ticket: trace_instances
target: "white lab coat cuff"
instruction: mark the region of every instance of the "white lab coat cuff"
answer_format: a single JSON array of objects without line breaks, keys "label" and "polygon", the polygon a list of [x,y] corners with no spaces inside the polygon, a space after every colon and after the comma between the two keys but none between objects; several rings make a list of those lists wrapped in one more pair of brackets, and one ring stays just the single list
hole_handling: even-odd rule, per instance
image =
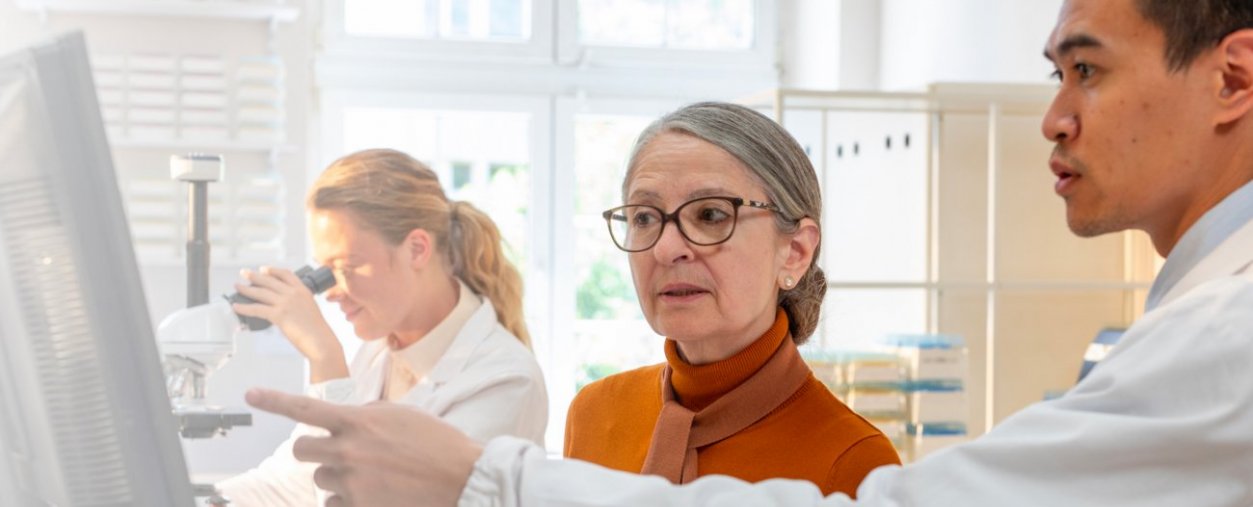
[{"label": "white lab coat cuff", "polygon": [[511,507],[520,505],[520,489],[523,464],[530,455],[538,454],[542,460],[544,451],[528,440],[507,436],[501,436],[488,441],[481,456],[476,462],[458,503],[458,507]]},{"label": "white lab coat cuff", "polygon": [[356,382],[350,378],[340,378],[309,385],[305,393],[310,397],[329,402],[339,404],[349,404],[352,400],[353,395],[356,389]]}]

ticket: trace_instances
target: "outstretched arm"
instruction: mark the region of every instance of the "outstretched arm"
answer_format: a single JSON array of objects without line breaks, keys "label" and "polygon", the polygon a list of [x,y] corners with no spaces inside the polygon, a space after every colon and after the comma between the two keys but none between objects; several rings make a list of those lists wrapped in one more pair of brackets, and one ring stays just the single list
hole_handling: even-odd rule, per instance
[{"label": "outstretched arm", "polygon": [[[617,472],[576,460],[546,460],[544,450],[524,440],[508,437],[494,438],[486,448],[435,417],[409,407],[380,402],[362,407],[339,406],[305,397],[255,389],[247,394],[249,404],[330,431],[330,437],[301,436],[292,447],[297,459],[321,464],[314,476],[316,485],[335,494],[326,505],[411,506],[415,505],[570,506],[652,505],[717,506],[730,505],[789,506],[818,505],[834,507],[852,504],[843,494],[824,499],[815,485],[802,481],[774,480],[753,485],[727,477],[706,478],[684,487],[675,486],[661,478]],[[551,489],[551,485],[562,485],[559,490]]]},{"label": "outstretched arm", "polygon": [[306,397],[265,390],[255,389],[247,392],[246,399],[254,407],[328,430],[330,435],[325,437],[307,436],[297,439],[292,449],[296,459],[321,464],[313,476],[317,486],[334,494],[326,505],[368,505],[372,506],[455,505],[478,458],[482,453],[482,446],[453,427],[433,416],[412,407],[387,403],[375,403],[360,407],[340,406]]}]

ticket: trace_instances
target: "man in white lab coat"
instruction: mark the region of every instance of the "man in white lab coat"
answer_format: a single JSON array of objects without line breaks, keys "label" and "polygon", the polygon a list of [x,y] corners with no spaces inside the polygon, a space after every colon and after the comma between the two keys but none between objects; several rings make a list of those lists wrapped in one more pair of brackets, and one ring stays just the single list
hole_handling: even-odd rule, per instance
[{"label": "man in white lab coat", "polygon": [[[1144,314],[1101,365],[1064,397],[1023,409],[980,438],[904,467],[885,467],[872,472],[859,488],[857,505],[1024,505],[1253,506],[1253,231],[1253,0],[1067,0],[1044,53],[1058,67],[1059,92],[1043,123],[1044,134],[1057,146],[1049,161],[1073,231],[1086,237],[1126,229],[1144,229],[1167,261],[1153,287]],[[823,498],[812,484],[784,479],[753,484],[715,476],[679,488],[660,478],[619,473],[574,461],[546,460],[541,449],[517,439],[497,438],[481,447],[434,419],[401,407],[378,405],[361,408],[336,407],[297,397],[259,391],[248,394],[253,405],[331,429],[333,437],[297,442],[297,457],[322,463],[316,481],[337,494],[330,505],[672,505],[854,505],[842,495]]]}]

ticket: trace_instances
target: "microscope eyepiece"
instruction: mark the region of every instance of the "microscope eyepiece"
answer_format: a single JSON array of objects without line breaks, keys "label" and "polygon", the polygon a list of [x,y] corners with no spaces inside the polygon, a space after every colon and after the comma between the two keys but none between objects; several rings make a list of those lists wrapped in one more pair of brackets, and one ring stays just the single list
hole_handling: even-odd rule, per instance
[{"label": "microscope eyepiece", "polygon": [[314,269],[309,266],[304,266],[293,273],[299,277],[307,288],[315,295],[325,291],[334,286],[336,283],[332,270],[328,267],[324,266]]},{"label": "microscope eyepiece", "polygon": [[[315,268],[304,266],[293,272],[315,296],[333,287],[336,283],[332,270],[326,266]],[[236,314],[241,323],[252,331],[256,331],[265,329],[273,325],[268,320]],[[225,298],[232,303],[250,304],[256,301],[237,292]]]}]

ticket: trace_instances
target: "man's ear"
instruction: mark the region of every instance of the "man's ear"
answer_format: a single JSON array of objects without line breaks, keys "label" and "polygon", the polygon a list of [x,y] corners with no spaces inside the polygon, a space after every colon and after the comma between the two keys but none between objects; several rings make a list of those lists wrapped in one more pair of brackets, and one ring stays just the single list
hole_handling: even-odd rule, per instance
[{"label": "man's ear", "polygon": [[1246,116],[1253,108],[1253,29],[1243,29],[1232,33],[1223,39],[1217,49],[1221,62],[1221,81],[1217,96],[1219,107],[1215,123],[1219,125],[1230,124]]},{"label": "man's ear", "polygon": [[415,269],[422,269],[430,262],[434,253],[434,244],[431,236],[425,229],[415,228],[409,232],[402,243],[401,253],[405,256],[402,260]]}]

